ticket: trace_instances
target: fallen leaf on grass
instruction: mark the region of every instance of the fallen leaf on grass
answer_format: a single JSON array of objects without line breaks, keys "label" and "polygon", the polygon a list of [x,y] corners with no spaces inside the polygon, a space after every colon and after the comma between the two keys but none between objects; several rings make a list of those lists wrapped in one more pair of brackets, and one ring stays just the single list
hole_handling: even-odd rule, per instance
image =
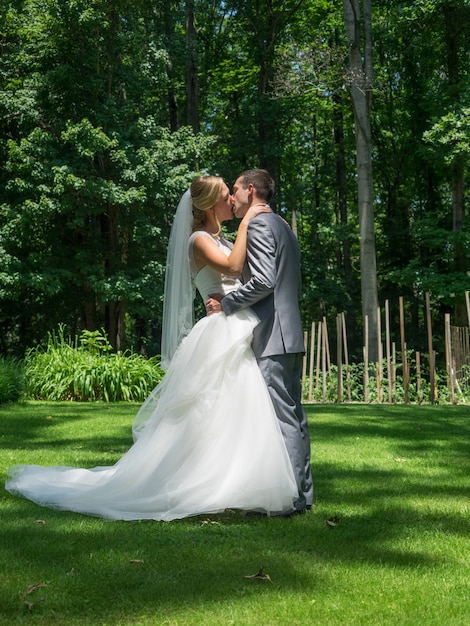
[{"label": "fallen leaf on grass", "polygon": [[331,527],[336,527],[339,525],[339,521],[340,521],[338,516],[334,516],[330,518],[326,520],[325,520],[327,525]]},{"label": "fallen leaf on grass", "polygon": [[27,607],[31,613],[35,606],[39,602],[45,602],[45,598],[39,598],[36,602],[32,602],[28,600],[26,600],[26,596],[30,594],[34,591],[39,588],[45,587],[49,586],[45,583],[36,583],[28,586],[26,590],[22,593],[20,593],[20,597],[22,597],[24,603]]},{"label": "fallen leaf on grass", "polygon": [[40,525],[45,525],[45,520],[37,519],[39,520],[35,520],[35,524]]},{"label": "fallen leaf on grass", "polygon": [[218,522],[213,520],[207,519],[209,520],[204,520],[201,522],[201,526],[206,525],[220,525],[220,522]]},{"label": "fallen leaf on grass", "polygon": [[397,462],[406,462],[407,460],[407,458],[403,457],[399,457],[394,459],[396,463]]},{"label": "fallen leaf on grass", "polygon": [[143,564],[144,562],[144,560],[142,559],[133,559],[129,560],[130,563],[139,564]]},{"label": "fallen leaf on grass", "polygon": [[253,579],[266,580],[270,582],[272,582],[271,578],[270,578],[269,574],[264,574],[263,571],[264,567],[261,567],[256,574],[252,575],[247,575],[243,578],[248,579]]}]

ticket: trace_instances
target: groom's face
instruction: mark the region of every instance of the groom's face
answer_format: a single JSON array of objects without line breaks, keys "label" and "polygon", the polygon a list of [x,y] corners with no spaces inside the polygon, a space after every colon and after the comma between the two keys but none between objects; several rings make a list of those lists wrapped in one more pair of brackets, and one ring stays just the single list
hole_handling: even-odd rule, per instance
[{"label": "groom's face", "polygon": [[232,194],[233,206],[233,211],[234,215],[238,218],[243,218],[249,208],[252,201],[252,185],[248,185],[245,189],[242,183],[242,178],[238,178],[235,182],[233,188]]}]

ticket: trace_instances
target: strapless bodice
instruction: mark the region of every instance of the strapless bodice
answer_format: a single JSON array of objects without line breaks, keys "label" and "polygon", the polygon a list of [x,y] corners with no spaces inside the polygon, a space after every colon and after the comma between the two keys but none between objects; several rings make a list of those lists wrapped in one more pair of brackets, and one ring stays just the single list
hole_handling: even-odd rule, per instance
[{"label": "strapless bodice", "polygon": [[210,294],[222,293],[224,295],[238,288],[241,283],[237,278],[222,275],[211,267],[205,265],[197,274],[194,279],[195,285],[203,300],[206,301]]},{"label": "strapless bodice", "polygon": [[227,257],[231,251],[231,244],[223,238],[219,239],[213,237],[208,233],[204,231],[198,231],[193,233],[190,239],[189,252],[190,262],[194,283],[204,302],[212,294],[219,293],[226,294],[237,289],[241,284],[240,279],[222,274],[218,271],[207,265],[196,272],[192,250],[194,240],[198,235],[202,234],[211,238]]}]

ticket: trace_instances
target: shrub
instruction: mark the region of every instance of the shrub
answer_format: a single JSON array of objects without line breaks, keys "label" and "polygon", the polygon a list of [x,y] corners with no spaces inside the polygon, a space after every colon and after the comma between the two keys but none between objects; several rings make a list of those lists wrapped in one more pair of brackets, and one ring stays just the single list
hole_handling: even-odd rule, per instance
[{"label": "shrub", "polygon": [[11,358],[6,358],[0,357],[0,404],[17,401],[22,395],[24,388],[24,381],[23,368],[19,360]]},{"label": "shrub", "polygon": [[83,331],[78,340],[66,339],[64,335],[64,329],[61,325],[57,333],[49,333],[46,347],[29,349],[25,358],[26,389],[28,396],[35,399],[88,401],[103,400],[108,402],[124,400],[142,402],[163,376],[163,372],[160,368],[156,358],[146,359],[141,355],[129,352],[120,352],[114,353],[103,331]]}]

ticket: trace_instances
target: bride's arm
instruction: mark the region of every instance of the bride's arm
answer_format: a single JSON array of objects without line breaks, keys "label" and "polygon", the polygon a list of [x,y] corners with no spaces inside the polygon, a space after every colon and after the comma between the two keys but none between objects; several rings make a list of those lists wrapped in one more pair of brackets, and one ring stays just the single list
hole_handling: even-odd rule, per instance
[{"label": "bride's arm", "polygon": [[230,254],[226,256],[215,243],[212,239],[202,235],[195,238],[193,245],[193,253],[196,264],[199,270],[206,264],[224,274],[231,276],[239,276],[243,268],[246,259],[247,231],[248,224],[252,218],[261,213],[270,210],[258,205],[257,207],[250,208],[240,223],[237,233],[237,236]]}]

